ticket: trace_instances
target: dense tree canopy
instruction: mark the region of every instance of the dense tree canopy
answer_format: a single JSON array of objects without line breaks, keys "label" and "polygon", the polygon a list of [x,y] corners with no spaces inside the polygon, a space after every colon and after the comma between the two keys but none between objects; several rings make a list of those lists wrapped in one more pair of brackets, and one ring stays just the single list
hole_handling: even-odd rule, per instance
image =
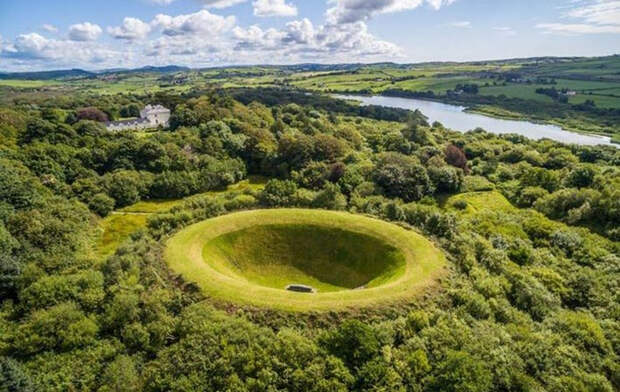
[{"label": "dense tree canopy", "polygon": [[[74,96],[61,99],[40,98],[35,105],[17,101],[0,113],[0,391],[36,390],[161,391],[229,390],[240,391],[612,391],[620,389],[618,300],[620,219],[620,151],[611,147],[568,146],[546,140],[535,142],[513,135],[496,136],[480,130],[461,134],[428,124],[420,113],[351,105],[339,100],[286,90],[235,90],[175,95]],[[433,290],[408,302],[339,313],[299,314],[236,307],[211,301],[168,269],[162,257],[166,237],[186,225],[237,209],[295,207],[344,210],[388,220],[428,235],[450,260],[446,273]],[[161,103],[173,109],[171,130],[108,133],[97,121],[117,116],[130,117],[145,103]],[[109,253],[102,254],[96,244],[110,240],[110,235],[123,238]],[[249,178],[262,184],[241,189],[233,185]],[[147,206],[172,205],[154,213]],[[114,228],[102,233],[102,221]]]}]

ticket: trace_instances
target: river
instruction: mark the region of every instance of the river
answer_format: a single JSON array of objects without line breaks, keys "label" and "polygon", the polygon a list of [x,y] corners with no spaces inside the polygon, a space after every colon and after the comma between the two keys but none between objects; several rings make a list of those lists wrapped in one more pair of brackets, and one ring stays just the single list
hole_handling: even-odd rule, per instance
[{"label": "river", "polygon": [[479,114],[466,112],[465,107],[417,99],[381,96],[335,95],[333,97],[359,101],[366,105],[373,105],[414,110],[418,109],[429,118],[429,122],[439,121],[447,128],[462,132],[466,132],[477,128],[481,128],[489,132],[500,134],[513,133],[522,135],[535,140],[546,138],[564,143],[584,145],[609,145],[620,147],[611,142],[609,137],[571,132],[554,125],[533,123],[528,121],[508,120],[495,118]]}]

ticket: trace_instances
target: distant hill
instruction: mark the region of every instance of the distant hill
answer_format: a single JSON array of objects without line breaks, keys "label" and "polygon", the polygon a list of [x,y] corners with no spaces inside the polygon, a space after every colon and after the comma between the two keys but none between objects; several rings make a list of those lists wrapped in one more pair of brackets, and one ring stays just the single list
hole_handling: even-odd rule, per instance
[{"label": "distant hill", "polygon": [[80,69],[71,69],[69,70],[58,70],[34,72],[24,72],[4,73],[0,73],[0,79],[36,80],[66,79],[71,78],[84,78],[93,77],[97,74]]},{"label": "distant hill", "polygon": [[[194,69],[199,71],[216,70],[221,71],[223,75],[227,72],[234,72],[249,75],[254,73],[259,74],[265,70],[280,70],[286,72],[324,72],[328,71],[339,72],[348,72],[361,69],[376,68],[403,68],[470,64],[474,65],[487,64],[515,64],[526,65],[530,64],[537,65],[570,63],[576,61],[603,61],[610,60],[615,61],[620,55],[613,55],[600,57],[546,57],[518,58],[498,60],[485,60],[464,62],[446,61],[411,63],[380,62],[374,63],[342,63],[330,64],[306,63],[285,65],[267,64],[217,66]],[[96,71],[88,71],[80,69],[58,70],[34,72],[0,72],[0,79],[42,80],[59,79],[87,78],[96,77],[100,75],[146,74],[148,73],[165,74],[192,71],[190,67],[174,65],[164,66],[146,66],[134,69],[122,68],[114,68]]]},{"label": "distant hill", "polygon": [[124,69],[106,70],[99,73],[105,74],[116,73],[120,74],[135,73],[171,73],[182,72],[191,70],[191,68],[182,66],[172,65],[165,66],[146,66],[134,69]]},{"label": "distant hill", "polygon": [[189,71],[190,67],[185,67],[173,65],[166,66],[149,66],[133,69],[111,69],[94,72],[79,69],[43,71],[31,72],[10,72],[0,73],[0,80],[5,79],[28,80],[42,80],[63,79],[86,78],[96,77],[97,75],[106,74],[139,73],[171,73]]}]

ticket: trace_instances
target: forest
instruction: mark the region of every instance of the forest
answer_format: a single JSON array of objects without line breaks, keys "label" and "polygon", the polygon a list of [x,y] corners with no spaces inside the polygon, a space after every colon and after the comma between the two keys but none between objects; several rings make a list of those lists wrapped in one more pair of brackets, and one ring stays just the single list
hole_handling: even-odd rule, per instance
[{"label": "forest", "polygon": [[[188,90],[126,91],[122,93],[84,90],[69,94],[64,89],[3,89],[0,112],[0,391],[456,391],[476,392],[497,391],[610,392],[620,390],[620,150],[614,147],[569,145],[547,140],[534,141],[518,135],[496,135],[481,129],[460,134],[428,121],[421,112],[357,105],[308,91],[270,85],[256,88],[209,86]],[[327,311],[297,312],[233,303],[206,294],[193,282],[172,271],[164,256],[167,239],[189,225],[233,212],[284,207],[344,211],[378,219],[425,236],[446,258],[445,270],[436,283],[417,296],[376,306]],[[102,121],[134,116],[146,104],[160,104],[172,110],[169,130],[108,132]],[[617,109],[583,108],[586,114],[617,122]],[[481,96],[482,91],[462,83],[472,95]]]}]

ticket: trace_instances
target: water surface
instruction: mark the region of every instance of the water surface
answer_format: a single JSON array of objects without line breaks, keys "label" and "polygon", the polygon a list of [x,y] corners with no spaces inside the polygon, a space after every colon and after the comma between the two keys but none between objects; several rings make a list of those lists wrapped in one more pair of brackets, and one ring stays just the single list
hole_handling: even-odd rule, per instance
[{"label": "water surface", "polygon": [[381,106],[414,110],[418,109],[429,118],[429,122],[439,121],[447,128],[462,132],[466,132],[477,128],[481,128],[489,132],[497,134],[505,134],[510,133],[519,134],[535,140],[546,138],[569,144],[590,145],[612,145],[619,148],[611,142],[609,137],[596,135],[582,134],[565,130],[558,126],[545,124],[540,124],[527,121],[498,119],[480,114],[465,112],[465,107],[418,99],[381,96],[333,95],[337,98],[357,100],[366,105],[377,105]]}]

